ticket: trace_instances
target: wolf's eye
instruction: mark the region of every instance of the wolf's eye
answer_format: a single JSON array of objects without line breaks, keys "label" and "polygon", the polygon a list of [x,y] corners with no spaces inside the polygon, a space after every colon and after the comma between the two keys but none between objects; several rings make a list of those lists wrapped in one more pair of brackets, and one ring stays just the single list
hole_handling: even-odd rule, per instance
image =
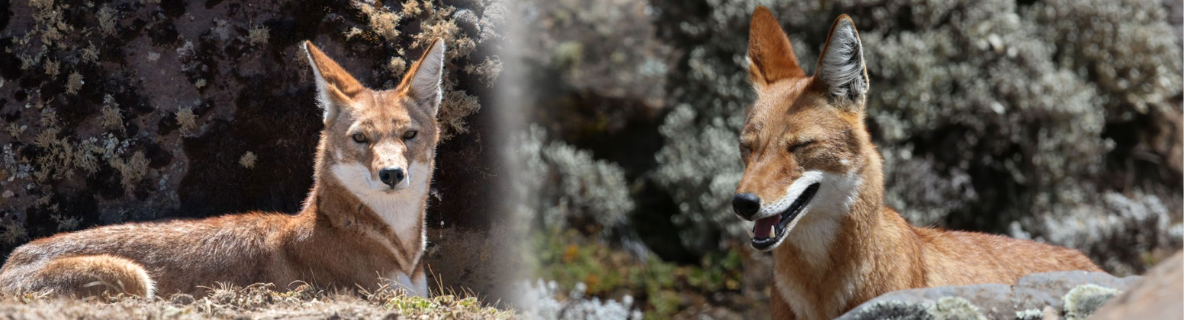
[{"label": "wolf's eye", "polygon": [[417,131],[415,130],[408,130],[410,131],[406,131],[402,136],[403,139],[405,140],[409,140],[414,139],[417,135]]},{"label": "wolf's eye", "polygon": [[790,153],[800,151],[804,148],[814,143],[814,141],[813,140],[810,140],[806,141],[800,142],[790,147]]},{"label": "wolf's eye", "polygon": [[360,143],[364,143],[368,142],[364,134],[360,133],[356,133],[352,135],[352,138],[355,142]]}]

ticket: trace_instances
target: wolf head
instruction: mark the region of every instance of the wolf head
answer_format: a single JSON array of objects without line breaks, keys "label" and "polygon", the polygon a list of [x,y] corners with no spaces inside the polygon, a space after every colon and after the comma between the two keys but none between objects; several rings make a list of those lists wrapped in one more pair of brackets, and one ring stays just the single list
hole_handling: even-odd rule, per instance
[{"label": "wolf head", "polygon": [[366,88],[309,41],[305,43],[308,60],[313,70],[317,88],[317,100],[324,113],[324,128],[320,148],[325,152],[330,172],[339,182],[359,196],[381,197],[386,194],[396,194],[429,177],[438,137],[438,126],[435,119],[442,98],[441,80],[444,63],[445,46],[442,40],[437,39],[426,50],[396,89],[377,91]]},{"label": "wolf head", "polygon": [[746,112],[746,123],[740,135],[740,151],[746,168],[733,199],[733,209],[741,219],[755,221],[753,247],[760,250],[770,250],[780,245],[799,222],[803,224],[801,232],[804,237],[827,237],[832,228],[816,228],[825,225],[834,226],[838,218],[850,211],[850,206],[860,193],[860,185],[869,182],[865,173],[880,170],[878,156],[863,124],[865,106],[869,87],[860,39],[851,19],[843,14],[833,24],[814,76],[808,77],[799,66],[790,41],[771,12],[760,6],[753,15],[748,56],[750,78],[759,97]]}]

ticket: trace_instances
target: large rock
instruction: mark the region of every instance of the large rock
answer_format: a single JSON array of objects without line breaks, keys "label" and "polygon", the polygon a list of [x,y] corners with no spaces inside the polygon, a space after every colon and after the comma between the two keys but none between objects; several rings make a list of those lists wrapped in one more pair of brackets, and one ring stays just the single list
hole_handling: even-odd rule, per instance
[{"label": "large rock", "polygon": [[1091,319],[1135,319],[1146,320],[1179,319],[1184,318],[1184,262],[1184,256],[1178,252],[1148,272],[1143,279],[1135,283],[1123,294],[1103,306]]},{"label": "large rock", "polygon": [[1008,319],[1052,316],[1089,314],[1109,298],[1128,288],[1141,277],[1136,276],[1119,278],[1100,272],[1070,271],[1032,274],[1021,278],[1015,286],[1000,284],[985,284],[961,286],[952,286],[894,291],[880,296],[864,303],[839,318],[845,320],[874,319]]}]

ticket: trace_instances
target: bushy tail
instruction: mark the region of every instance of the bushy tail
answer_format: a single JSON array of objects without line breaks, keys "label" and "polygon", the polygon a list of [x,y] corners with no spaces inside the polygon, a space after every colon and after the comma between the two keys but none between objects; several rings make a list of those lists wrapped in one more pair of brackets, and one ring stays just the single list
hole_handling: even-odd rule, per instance
[{"label": "bushy tail", "polygon": [[143,266],[131,260],[111,255],[84,255],[51,259],[35,270],[28,270],[22,274],[9,274],[3,276],[7,288],[30,292],[48,292],[59,295],[71,295],[76,297],[95,296],[101,295],[105,292],[109,294],[130,294],[151,299],[154,295],[155,285]]}]

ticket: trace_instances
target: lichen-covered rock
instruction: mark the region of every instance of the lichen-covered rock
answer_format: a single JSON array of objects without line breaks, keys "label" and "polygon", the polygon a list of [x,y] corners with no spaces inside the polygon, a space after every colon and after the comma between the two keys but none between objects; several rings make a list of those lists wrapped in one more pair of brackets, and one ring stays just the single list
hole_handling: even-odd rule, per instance
[{"label": "lichen-covered rock", "polygon": [[1016,313],[1015,320],[1040,320],[1044,319],[1044,314],[1041,310],[1037,309],[1027,309],[1029,310],[1017,311]]},{"label": "lichen-covered rock", "polygon": [[977,308],[976,312],[981,312],[991,319],[1002,319],[998,316],[1008,311],[998,309],[1012,301],[1012,290],[1008,285],[998,284],[984,284],[970,286],[952,286],[921,289],[902,290],[887,293],[864,303],[843,315],[838,319],[874,319],[883,312],[890,311],[903,319],[910,317],[919,317],[916,319],[935,319],[934,311],[938,310],[938,301],[944,298],[957,297],[964,301],[946,300],[948,306],[961,305],[960,309],[964,311],[968,309],[967,305]]},{"label": "lichen-covered rock", "polygon": [[1112,288],[1103,287],[1092,284],[1086,284],[1074,288],[1063,297],[1064,305],[1064,315],[1066,320],[1083,320],[1089,317],[1105,303],[1120,293],[1120,291]]},{"label": "lichen-covered rock", "polygon": [[926,310],[937,320],[987,320],[980,311],[978,307],[974,305],[967,300],[959,297],[944,297],[938,299],[930,309]]},{"label": "lichen-covered rock", "polygon": [[850,320],[865,320],[882,319],[905,320],[982,320],[986,319],[976,306],[969,301],[959,297],[942,297],[931,303],[909,299],[888,300],[876,301],[863,307],[856,312],[849,313],[843,317]]},{"label": "lichen-covered rock", "polygon": [[933,320],[934,318],[929,312],[925,305],[919,303],[899,300],[893,300],[889,301],[878,301],[868,305],[849,317],[850,320],[871,320],[875,319],[898,320]]},{"label": "lichen-covered rock", "polygon": [[1104,302],[1140,279],[1136,276],[1118,278],[1099,272],[1070,271],[1032,274],[1022,278],[1013,286],[1002,284],[986,284],[903,290],[887,293],[864,303],[839,318],[844,320],[863,319],[873,319],[880,315],[896,317],[900,319],[1021,319],[1043,319],[1045,309],[1053,310],[1060,316],[1085,318]]},{"label": "lichen-covered rock", "polygon": [[1072,290],[1082,286],[1093,285],[1120,290],[1124,290],[1141,278],[1137,276],[1123,277],[1121,278],[1098,272],[1071,271],[1065,272],[1035,273],[1021,278],[1013,289],[1015,298],[1017,302],[1017,309],[1038,309],[1047,306],[1051,306],[1059,310],[1063,309],[1064,298]]}]

